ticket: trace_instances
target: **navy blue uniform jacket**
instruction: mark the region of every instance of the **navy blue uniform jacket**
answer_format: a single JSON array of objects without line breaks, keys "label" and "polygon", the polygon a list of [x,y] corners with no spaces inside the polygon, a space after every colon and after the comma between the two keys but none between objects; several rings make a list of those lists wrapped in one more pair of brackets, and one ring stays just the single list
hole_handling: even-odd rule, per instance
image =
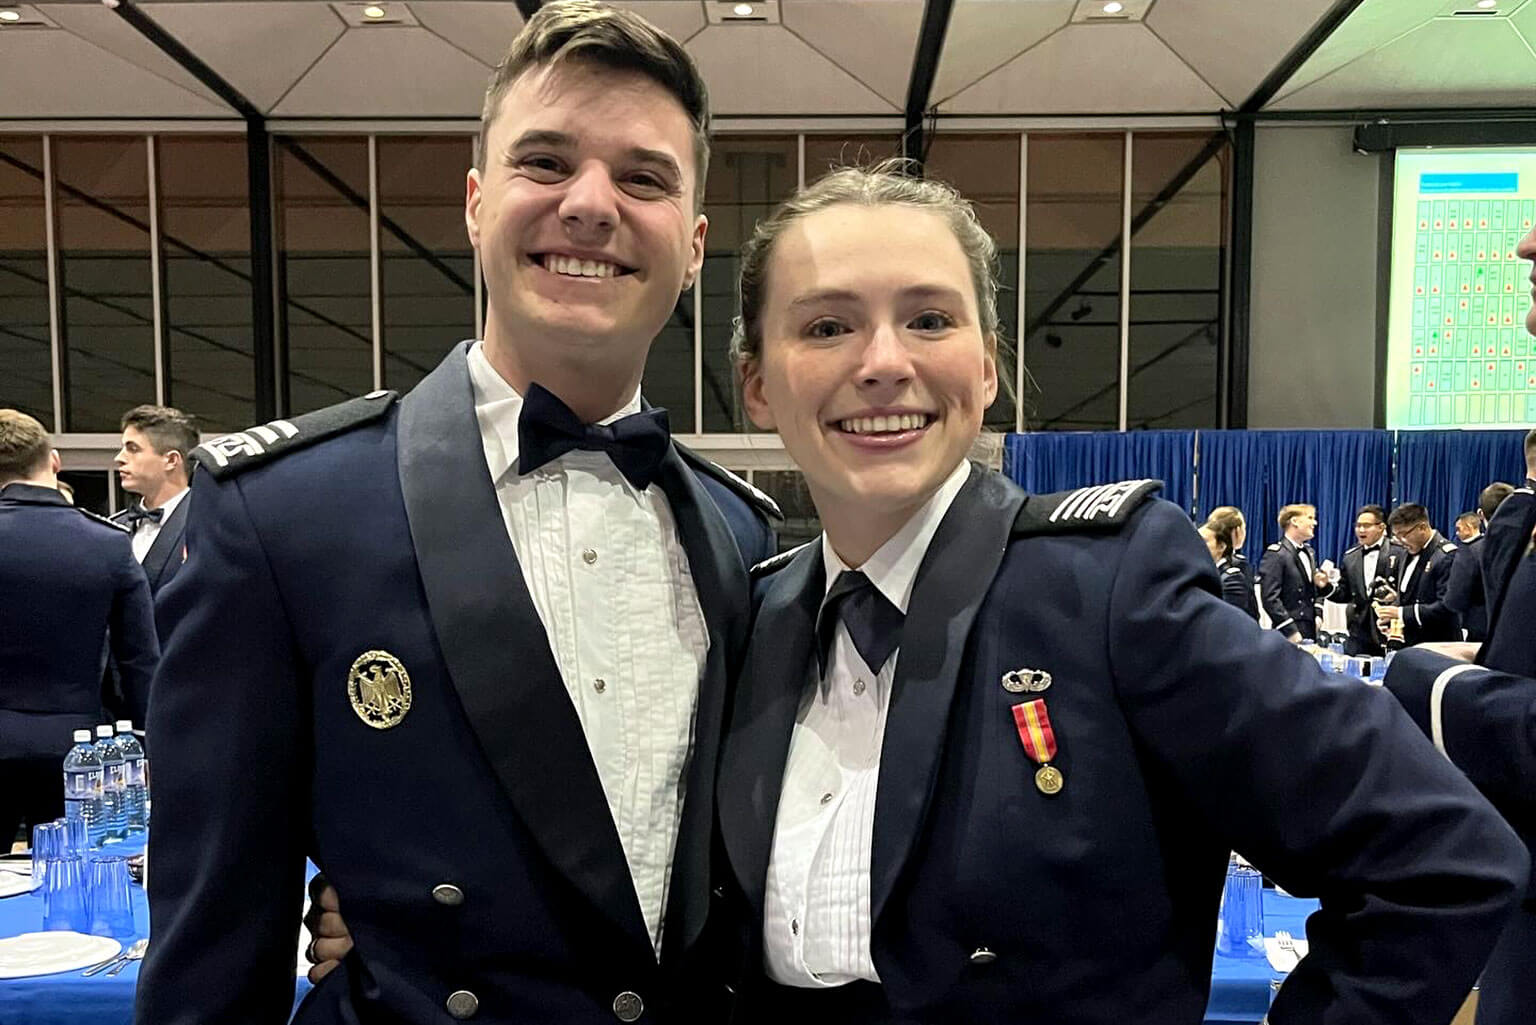
[{"label": "navy blue uniform jacket", "polygon": [[1525,525],[1528,517],[1536,506],[1536,483],[1528,479],[1523,486],[1517,489],[1501,503],[1489,523],[1480,552],[1485,590],[1485,602],[1491,627],[1511,576],[1519,558],[1529,545],[1529,529]]},{"label": "navy blue uniform jacket", "polygon": [[[697,704],[695,739],[658,965],[596,768],[504,526],[484,457],[462,345],[395,407],[388,392],[237,436],[254,451],[287,433],[324,433],[327,420],[370,421],[231,476],[198,472],[184,568],[160,598],[160,616],[171,625],[149,726],[155,745],[155,822],[149,850],[152,942],[137,990],[137,1025],[283,1023],[289,1018],[306,854],[334,883],[357,947],[297,1011],[296,1022],[447,1022],[446,1000],[460,990],[478,998],[477,1023],[614,1023],[616,997],[636,993],[645,1006],[639,1022],[692,1021],[724,992],[707,969],[713,782],[727,687],[744,648],[750,608],[747,570],[722,505],[741,523],[752,519],[744,501],[669,451],[660,475],[697,587],[711,640]],[[373,729],[352,710],[346,680],[355,658],[375,648],[394,654],[409,673],[412,705],[398,726]],[[760,520],[746,539],[754,556],[771,537]],[[458,888],[462,901],[433,896],[442,883]]]},{"label": "navy blue uniform jacket", "polygon": [[[1282,540],[1266,547],[1258,572],[1262,604],[1273,628],[1288,637],[1299,632],[1307,641],[1316,639],[1316,600],[1320,595],[1312,576],[1304,569],[1296,548]],[[1320,566],[1315,552],[1310,545],[1302,545],[1315,571]]]},{"label": "navy blue uniform jacket", "polygon": [[[1478,665],[1469,665],[1430,651],[1409,649],[1396,655],[1384,683],[1437,745],[1488,796],[1531,847],[1536,847],[1536,627],[1536,556],[1529,554],[1531,532],[1536,526],[1535,505],[1510,530],[1522,529],[1527,544],[1517,560],[1503,605],[1479,654]],[[1479,1025],[1527,1025],[1536,1001],[1536,887],[1528,886],[1526,899],[1500,941],[1483,976],[1478,1014]]]},{"label": "navy blue uniform jacket", "polygon": [[[1142,504],[1117,530],[1051,522],[1044,507],[996,474],[975,470],[936,532],[916,578],[902,636],[881,758],[872,841],[872,956],[891,1010],[871,1022],[1197,1025],[1207,1004],[1218,902],[1230,849],[1241,851],[1292,892],[1321,897],[1322,909],[1308,921],[1311,954],[1290,975],[1269,1016],[1273,1025],[1444,1025],[1466,995],[1515,900],[1529,862],[1512,831],[1381,690],[1319,669],[1314,660],[1221,599],[1214,566],[1185,513],[1164,500]],[[810,544],[767,580],[723,755],[719,820],[736,882],[759,924],[746,935],[755,958],[780,784],[797,709],[814,676],[813,625],[824,587],[820,547]],[[1046,701],[1065,785],[1054,797],[1039,792],[1011,708],[1038,697]],[[1009,693],[1003,674],[1027,668],[1052,674],[1044,693]],[[989,964],[972,960],[983,946],[997,956]],[[750,1020],[754,1001],[746,992],[739,1003]]]},{"label": "navy blue uniform jacket", "polygon": [[1486,601],[1486,589],[1482,574],[1482,549],[1487,535],[1480,535],[1462,544],[1448,578],[1445,603],[1456,615],[1458,623],[1465,632],[1467,640],[1479,642],[1486,638],[1488,625]]},{"label": "navy blue uniform jacket", "polygon": [[1238,554],[1222,560],[1217,565],[1223,599],[1242,610],[1256,622],[1258,618],[1258,606],[1250,570],[1245,560]]},{"label": "navy blue uniform jacket", "polygon": [[[185,532],[191,497],[188,493],[164,520],[159,531],[144,558],[142,565],[151,587],[152,595],[158,596],[159,592],[173,579],[184,562],[185,554]],[[113,521],[126,525],[127,511],[120,511],[112,516]]]},{"label": "navy blue uniform jacket", "polygon": [[[1412,576],[1403,578],[1398,582],[1405,640],[1409,646],[1429,641],[1461,640],[1459,618],[1446,599],[1453,567],[1458,555],[1458,547],[1435,531],[1422,550]],[[1405,575],[1412,560],[1411,554],[1402,564]]]},{"label": "navy blue uniform jacket", "polygon": [[0,609],[4,609],[5,627],[0,632],[0,759],[65,755],[74,729],[95,727],[103,715],[103,657],[108,648],[121,669],[126,709],[108,709],[141,724],[159,652],[148,585],[122,529],[93,514],[71,506],[56,489],[17,482],[0,489]]}]

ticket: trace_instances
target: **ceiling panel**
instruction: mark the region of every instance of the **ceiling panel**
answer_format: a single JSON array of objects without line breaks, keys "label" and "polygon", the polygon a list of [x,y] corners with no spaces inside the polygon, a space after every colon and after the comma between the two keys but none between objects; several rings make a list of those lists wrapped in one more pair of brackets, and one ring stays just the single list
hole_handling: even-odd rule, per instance
[{"label": "ceiling panel", "polygon": [[384,114],[401,117],[479,117],[489,68],[425,29],[412,26],[348,30],[270,113],[277,117],[364,117]]},{"label": "ceiling panel", "polygon": [[1057,33],[939,106],[940,113],[1011,115],[1096,113],[1212,113],[1225,106],[1224,100],[1142,24],[1073,24]]},{"label": "ceiling panel", "polygon": [[1214,4],[1206,0],[1158,0],[1149,13],[1144,24],[1188,64],[1234,108],[1241,106],[1279,62],[1309,33],[1313,26],[1332,8],[1335,0],[1287,0],[1283,4],[1267,0],[1244,0]]},{"label": "ceiling panel", "polygon": [[796,0],[782,5],[782,25],[896,106],[904,106],[924,8],[924,0],[884,0],[878,4],[860,0]]},{"label": "ceiling panel", "polygon": [[347,29],[327,3],[253,2],[249,0],[226,0],[220,3],[147,3],[142,10],[197,55],[260,110],[269,110]]},{"label": "ceiling panel", "polygon": [[1536,94],[1536,59],[1530,46],[1507,18],[1476,21],[1437,19],[1357,59],[1272,105],[1276,109],[1335,109],[1529,105]]},{"label": "ceiling panel", "polygon": [[69,32],[49,29],[33,29],[0,33],[0,118],[229,117],[229,109],[106,51]]},{"label": "ceiling panel", "polygon": [[523,18],[514,3],[464,2],[460,0],[444,0],[444,2],[414,3],[409,7],[421,25],[490,67],[497,65],[505,56],[511,42],[523,25]]},{"label": "ceiling panel", "polygon": [[713,116],[834,114],[839,115],[887,115],[900,112],[902,105],[886,100],[785,29],[776,25],[711,25],[687,44],[709,86]]},{"label": "ceiling panel", "polygon": [[85,5],[56,3],[36,6],[38,10],[56,23],[59,27],[102,49],[184,88],[199,94],[212,103],[221,103],[215,94],[143,36],[115,12],[100,4]]},{"label": "ceiling panel", "polygon": [[1393,0],[1387,3],[1366,0],[1322,43],[1314,53],[1288,81],[1277,97],[1283,98],[1401,36],[1425,24],[1444,6],[1444,0]]},{"label": "ceiling panel", "polygon": [[953,8],[944,48],[936,73],[932,94],[934,102],[943,102],[1068,24],[1075,0],[957,0]]},{"label": "ceiling panel", "polygon": [[706,27],[707,21],[701,0],[620,0],[614,5],[635,11],[680,42],[685,43]]}]

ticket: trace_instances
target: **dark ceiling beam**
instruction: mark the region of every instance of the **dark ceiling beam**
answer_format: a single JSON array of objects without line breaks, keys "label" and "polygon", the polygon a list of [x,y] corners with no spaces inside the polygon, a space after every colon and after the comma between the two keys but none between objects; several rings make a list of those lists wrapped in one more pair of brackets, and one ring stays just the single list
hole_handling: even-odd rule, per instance
[{"label": "dark ceiling beam", "polygon": [[542,5],[542,0],[514,0],[525,21],[531,18],[539,10]]},{"label": "dark ceiling beam", "polygon": [[1343,22],[1349,18],[1365,0],[1336,0],[1332,7],[1271,71],[1248,98],[1239,108],[1239,113],[1255,113],[1268,104]]},{"label": "dark ceiling beam", "polygon": [[246,119],[263,117],[262,112],[238,90],[130,0],[102,0],[103,4],[114,11],[127,23]]},{"label": "dark ceiling beam", "polygon": [[905,126],[903,138],[903,155],[918,162],[918,173],[926,157],[929,140],[925,138],[924,120],[928,113],[933,86],[953,8],[953,0],[926,0],[924,12],[913,61],[905,107]]}]

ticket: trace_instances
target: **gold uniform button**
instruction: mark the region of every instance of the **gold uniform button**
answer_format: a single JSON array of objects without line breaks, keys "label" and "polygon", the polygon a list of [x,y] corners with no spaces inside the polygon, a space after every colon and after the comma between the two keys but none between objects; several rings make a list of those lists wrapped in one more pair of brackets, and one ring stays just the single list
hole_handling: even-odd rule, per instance
[{"label": "gold uniform button", "polygon": [[597,561],[598,557],[598,552],[592,548],[587,548],[582,553],[582,559],[586,564],[591,565]]},{"label": "gold uniform button", "polygon": [[969,960],[972,965],[987,965],[991,964],[997,960],[997,955],[989,949],[985,947],[979,947],[969,955]]},{"label": "gold uniform button", "polygon": [[461,905],[464,901],[463,891],[458,887],[449,883],[445,883],[435,886],[431,891],[434,900],[441,905],[453,907]]},{"label": "gold uniform button", "polygon": [[446,1008],[449,1014],[455,1019],[464,1020],[474,1016],[479,1008],[479,1001],[475,994],[466,990],[454,991],[447,999]]},{"label": "gold uniform button", "polygon": [[625,991],[618,994],[614,999],[612,1007],[615,1015],[620,1021],[628,1023],[637,1021],[643,1013],[644,1005],[640,996],[632,991]]}]

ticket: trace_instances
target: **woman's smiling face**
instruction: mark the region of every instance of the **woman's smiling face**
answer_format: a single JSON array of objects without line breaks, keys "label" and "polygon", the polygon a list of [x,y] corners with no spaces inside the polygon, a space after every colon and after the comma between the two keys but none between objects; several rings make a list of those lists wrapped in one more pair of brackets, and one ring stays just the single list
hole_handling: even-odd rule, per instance
[{"label": "woman's smiling face", "polygon": [[800,217],[786,228],[769,257],[761,316],[761,354],[743,366],[743,394],[747,412],[759,426],[777,431],[803,473],[824,520],[870,513],[882,520],[909,514],[933,494],[965,456],[978,435],[984,412],[998,390],[992,339],[982,334],[976,287],[965,253],[946,220],[935,212],[907,206],[842,203]]}]

